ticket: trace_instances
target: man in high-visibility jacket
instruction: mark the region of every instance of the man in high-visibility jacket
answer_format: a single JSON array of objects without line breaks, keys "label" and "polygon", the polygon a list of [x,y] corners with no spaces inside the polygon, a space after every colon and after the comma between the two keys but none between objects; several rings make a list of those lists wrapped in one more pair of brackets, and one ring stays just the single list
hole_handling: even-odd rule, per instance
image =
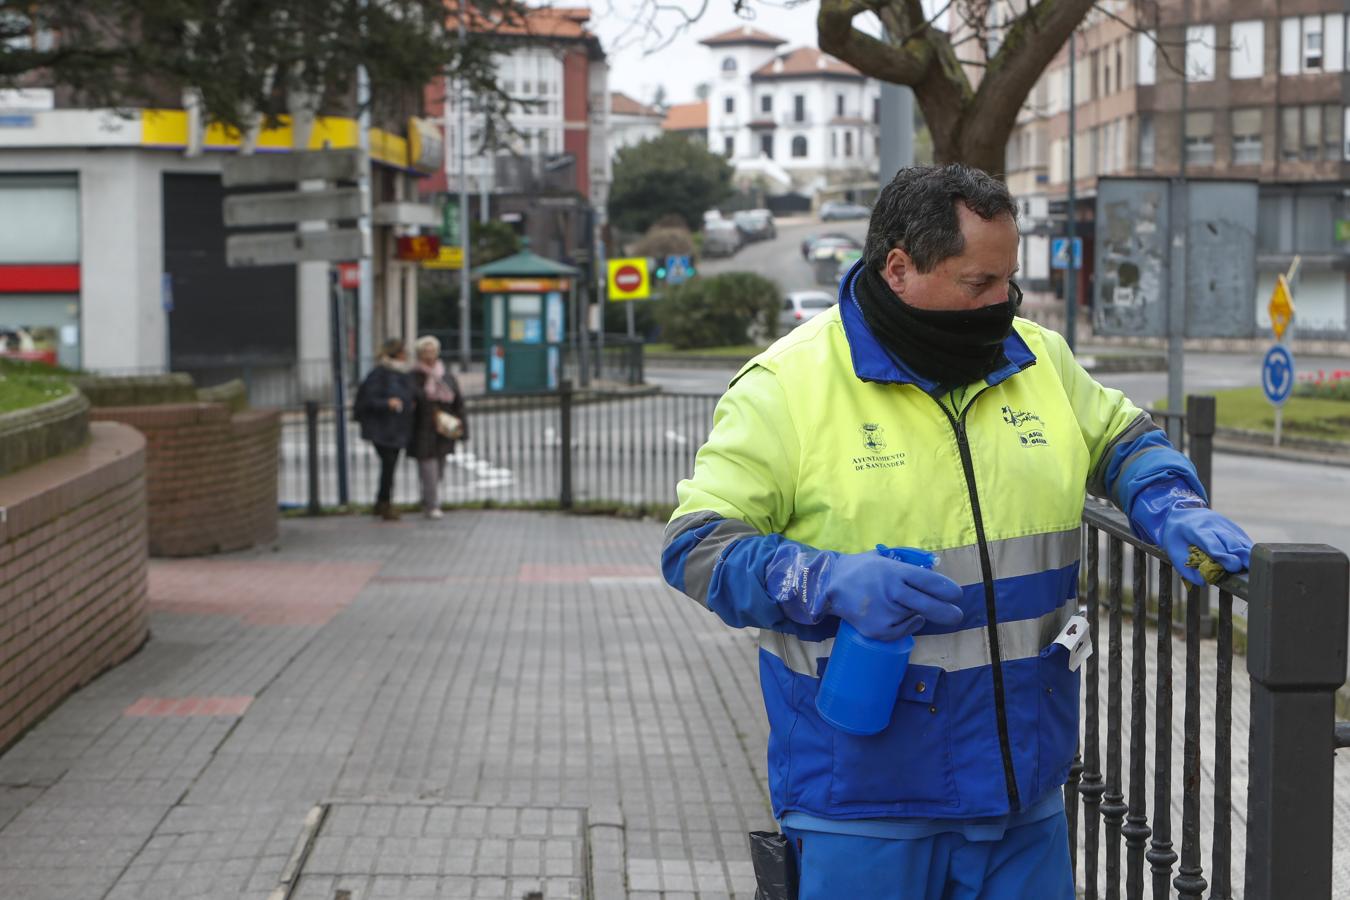
[{"label": "man in high-visibility jacket", "polygon": [[[1189,547],[1197,545],[1231,572],[1247,568],[1252,543],[1239,527],[1210,510],[1193,466],[1122,393],[1101,387],[1079,366],[1060,335],[1018,317],[1016,208],[1004,185],[980,171],[956,165],[903,169],[881,193],[870,221],[864,256],[841,283],[838,307],[801,326],[750,362],[730,383],[666,533],[662,568],[669,582],[735,627],[760,628],[760,679],[770,726],[768,767],[773,809],[797,856],[801,900],[1073,899],[1063,792],[1078,736],[1079,674],[1057,639],[1077,609],[1081,514],[1086,490],[1119,504],[1138,535],[1161,546],[1184,577],[1199,583],[1200,575],[1186,565]],[[889,725],[880,734],[859,737],[831,727],[816,711],[815,699],[841,619],[867,637],[890,641],[912,633],[915,642]],[[932,551],[941,562],[933,572],[875,552],[877,544]]]}]

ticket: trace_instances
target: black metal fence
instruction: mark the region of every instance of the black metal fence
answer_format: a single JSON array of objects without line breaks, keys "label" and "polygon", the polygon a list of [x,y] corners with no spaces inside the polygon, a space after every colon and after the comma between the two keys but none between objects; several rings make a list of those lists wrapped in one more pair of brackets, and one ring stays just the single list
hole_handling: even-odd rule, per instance
[{"label": "black metal fence", "polygon": [[[447,461],[439,499],[445,504],[556,504],[566,509],[578,504],[675,505],[675,484],[692,471],[694,455],[710,430],[717,396],[606,390],[569,390],[466,398],[469,437]],[[286,413],[283,419],[279,495],[283,506],[315,508],[373,502],[378,476],[378,461],[372,448],[359,438],[359,427],[347,417],[346,430],[348,484],[347,499],[342,498],[335,421],[332,404],[309,403],[305,410]],[[395,503],[413,503],[419,497],[415,464],[404,459],[395,482]]]},{"label": "black metal fence", "polygon": [[[1082,750],[1065,789],[1073,854],[1083,897],[1136,900],[1151,898],[1273,900],[1332,897],[1333,774],[1335,739],[1334,693],[1346,680],[1347,596],[1350,566],[1344,554],[1326,545],[1257,544],[1248,576],[1230,576],[1216,588],[1186,585],[1183,596],[1175,595],[1172,567],[1159,550],[1134,538],[1126,518],[1113,508],[1091,506],[1084,511],[1086,612],[1098,652],[1086,662]],[[1245,638],[1250,705],[1246,733],[1233,731],[1234,637]],[[1212,644],[1203,619],[1211,604],[1217,594],[1217,617]],[[1235,628],[1235,603],[1246,611],[1245,628]],[[1239,755],[1238,779],[1234,778],[1234,747],[1248,751]],[[1175,715],[1179,680],[1181,719]],[[1239,891],[1233,891],[1235,854]],[[1245,828],[1233,829],[1234,813]]]}]

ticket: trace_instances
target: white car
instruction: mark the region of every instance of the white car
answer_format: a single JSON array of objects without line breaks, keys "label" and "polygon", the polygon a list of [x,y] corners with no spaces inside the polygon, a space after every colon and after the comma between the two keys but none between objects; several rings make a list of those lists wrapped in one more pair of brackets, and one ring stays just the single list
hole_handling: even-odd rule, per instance
[{"label": "white car", "polygon": [[779,319],[779,331],[785,333],[836,304],[836,295],[824,291],[804,290],[787,293],[781,308]]}]

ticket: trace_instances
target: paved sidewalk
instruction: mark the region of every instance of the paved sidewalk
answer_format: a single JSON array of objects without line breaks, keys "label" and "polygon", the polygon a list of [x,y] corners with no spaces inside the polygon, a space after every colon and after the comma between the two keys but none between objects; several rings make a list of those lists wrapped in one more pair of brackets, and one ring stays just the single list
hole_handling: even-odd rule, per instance
[{"label": "paved sidewalk", "polygon": [[[749,898],[754,894],[744,832],[771,825],[763,783],[764,730],[751,635],[731,631],[664,586],[656,567],[662,531],[656,523],[529,513],[452,513],[438,523],[413,518],[391,526],[356,517],[283,522],[279,549],[204,560],[155,562],[152,569],[152,638],[140,654],[74,696],[0,759],[0,897],[137,900],[274,896],[297,845],[310,851],[289,885],[295,898],[444,897],[581,897],[591,858],[595,898]],[[306,816],[328,800],[323,822],[306,830]]]},{"label": "paved sidewalk", "polygon": [[[595,897],[599,900],[750,900],[754,892],[744,833],[771,825],[764,787],[765,733],[752,634],[733,631],[663,585],[656,568],[662,529],[658,523],[533,513],[453,512],[442,520],[379,524],[361,517],[285,521],[278,548],[203,560],[154,562],[152,638],[140,654],[78,693],[0,758],[0,899],[181,900],[199,897],[316,900],[429,897],[507,900]],[[1235,664],[1234,707],[1240,726],[1247,695],[1242,663]],[[1350,873],[1350,840],[1337,836],[1337,873]],[[1350,761],[1338,766],[1339,797],[1350,800]],[[1246,767],[1235,758],[1236,796]]]}]

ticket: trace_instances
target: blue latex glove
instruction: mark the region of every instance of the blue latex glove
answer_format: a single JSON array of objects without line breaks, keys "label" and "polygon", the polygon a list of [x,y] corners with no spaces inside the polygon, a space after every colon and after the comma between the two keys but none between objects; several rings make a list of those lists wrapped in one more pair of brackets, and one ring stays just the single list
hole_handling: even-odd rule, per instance
[{"label": "blue latex glove", "polygon": [[960,624],[965,614],[958,605],[963,591],[954,581],[929,569],[883,556],[879,551],[851,554],[817,550],[786,541],[773,556],[766,572],[767,585],[787,617],[800,624],[816,624],[829,614],[847,620],[862,635],[887,642],[918,632],[927,621],[949,626]]},{"label": "blue latex glove", "polygon": [[1252,542],[1248,535],[1232,521],[1208,508],[1204,499],[1177,480],[1151,485],[1138,493],[1130,513],[1130,519],[1136,534],[1162,548],[1177,571],[1189,582],[1199,585],[1205,584],[1204,578],[1196,569],[1186,565],[1192,545],[1198,547],[1229,572],[1239,572],[1249,568]]}]

